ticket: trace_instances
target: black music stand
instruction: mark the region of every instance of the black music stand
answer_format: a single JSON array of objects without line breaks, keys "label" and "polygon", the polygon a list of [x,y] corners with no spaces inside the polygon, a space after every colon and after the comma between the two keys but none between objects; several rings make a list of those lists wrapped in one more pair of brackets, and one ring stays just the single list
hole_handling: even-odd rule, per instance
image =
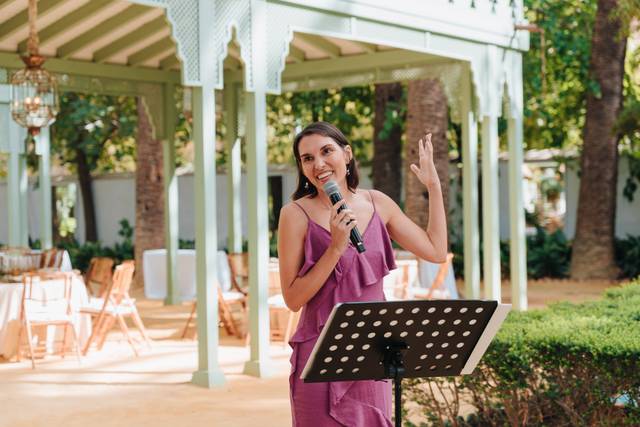
[{"label": "black music stand", "polygon": [[395,426],[401,426],[401,412],[402,378],[466,375],[473,371],[511,308],[511,304],[500,304],[496,301],[470,300],[408,300],[389,302],[361,302],[337,304],[333,309],[317,341],[301,375],[304,382],[318,382],[393,379],[395,388]]}]

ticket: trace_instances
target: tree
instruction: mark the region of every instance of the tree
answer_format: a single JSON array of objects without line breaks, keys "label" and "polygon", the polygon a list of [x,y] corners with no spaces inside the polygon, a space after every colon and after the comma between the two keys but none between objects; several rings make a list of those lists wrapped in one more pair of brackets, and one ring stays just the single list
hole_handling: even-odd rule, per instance
[{"label": "tree", "polygon": [[621,110],[623,98],[623,84],[626,43],[625,29],[619,16],[615,15],[619,0],[598,0],[598,6],[592,38],[591,58],[589,63],[590,77],[596,82],[598,91],[592,90],[587,94],[585,124],[583,132],[583,149],[581,157],[581,170],[576,233],[572,251],[571,268],[571,277],[575,279],[595,278],[612,279],[617,278],[618,270],[615,261],[614,244],[618,165],[618,147],[619,135],[614,134],[614,125]]},{"label": "tree", "polygon": [[87,241],[98,241],[98,236],[92,182],[92,173],[101,172],[118,172],[124,170],[134,170],[135,142],[133,138],[137,123],[135,98],[123,96],[112,96],[67,92],[60,95],[60,111],[55,122],[52,126],[52,152],[57,162],[63,164],[77,174],[82,198],[85,221],[85,237]]},{"label": "tree", "polygon": [[410,81],[408,85],[407,108],[407,128],[405,154],[405,211],[408,217],[425,229],[428,224],[428,191],[409,168],[410,163],[419,164],[419,155],[417,143],[427,133],[432,133],[432,141],[434,148],[434,162],[440,179],[445,208],[448,204],[448,186],[449,148],[447,139],[448,119],[447,99],[441,83],[436,79]]},{"label": "tree", "polygon": [[400,203],[402,195],[402,138],[404,117],[406,108],[403,93],[403,87],[401,83],[375,84],[374,132],[373,145],[372,174],[373,187],[383,192],[393,199],[396,203]]},{"label": "tree", "polygon": [[160,141],[153,139],[151,123],[142,99],[138,97],[137,102],[138,119],[136,172],[135,176],[136,194],[135,241],[136,284],[143,285],[142,255],[145,250],[163,248],[165,247],[164,220],[164,200],[163,148]]}]

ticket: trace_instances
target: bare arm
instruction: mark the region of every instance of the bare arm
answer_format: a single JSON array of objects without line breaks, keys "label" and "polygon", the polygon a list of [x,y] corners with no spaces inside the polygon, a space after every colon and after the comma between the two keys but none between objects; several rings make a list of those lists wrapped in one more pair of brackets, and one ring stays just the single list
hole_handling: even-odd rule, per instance
[{"label": "bare arm", "polygon": [[377,199],[381,199],[383,208],[389,213],[387,225],[391,238],[404,248],[422,259],[432,262],[441,263],[446,261],[447,249],[447,228],[445,211],[442,192],[439,179],[433,161],[433,149],[430,134],[424,139],[419,141],[420,167],[411,164],[411,168],[425,186],[429,193],[428,227],[426,231],[422,229],[404,214],[398,206],[392,199],[380,192],[376,192]]},{"label": "bare arm", "polygon": [[[332,242],[314,266],[302,278],[297,275],[304,262],[304,247],[306,232],[308,226],[306,217],[297,206],[289,204],[281,209],[278,231],[278,247],[280,278],[283,297],[288,308],[296,312],[310,300],[321,288],[333,271],[338,261],[347,247],[350,230],[357,225],[353,212],[347,208],[337,215],[337,208],[340,204],[334,206],[330,222],[331,228]],[[350,225],[345,224],[347,219],[352,219]]]}]

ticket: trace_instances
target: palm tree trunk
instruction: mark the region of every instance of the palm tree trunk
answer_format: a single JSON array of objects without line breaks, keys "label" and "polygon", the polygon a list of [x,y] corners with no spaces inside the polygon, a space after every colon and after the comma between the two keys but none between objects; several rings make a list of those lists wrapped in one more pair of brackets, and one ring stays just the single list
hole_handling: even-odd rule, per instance
[{"label": "palm tree trunk", "polygon": [[590,75],[599,85],[601,94],[589,93],[587,97],[587,109],[583,136],[584,142],[581,160],[581,171],[576,233],[572,251],[571,270],[571,277],[575,279],[613,279],[617,277],[618,271],[614,256],[615,218],[617,191],[618,159],[617,147],[619,136],[614,134],[613,127],[622,106],[623,97],[622,90],[626,44],[626,39],[621,33],[621,25],[619,19],[613,19],[611,15],[617,6],[617,0],[599,0],[592,40],[590,67]]},{"label": "palm tree trunk", "polygon": [[389,196],[397,203],[401,202],[402,178],[402,169],[401,144],[402,130],[401,126],[396,124],[386,133],[385,138],[381,138],[388,111],[399,106],[402,99],[403,88],[401,83],[392,83],[388,84],[375,84],[374,145],[374,152],[372,162],[372,179],[374,188],[381,191]]},{"label": "palm tree trunk", "polygon": [[447,99],[441,84],[438,80],[433,79],[427,80],[409,81],[408,88],[407,137],[405,152],[405,213],[417,224],[426,229],[428,222],[428,191],[409,168],[411,163],[419,164],[418,142],[427,133],[432,133],[432,141],[434,148],[434,161],[440,180],[445,207],[448,211],[449,173],[448,143],[446,135],[448,124]]},{"label": "palm tree trunk", "polygon": [[138,124],[136,158],[136,197],[135,242],[134,246],[136,270],[135,281],[137,286],[143,285],[142,255],[145,250],[163,248],[165,247],[164,221],[164,196],[162,147],[159,141],[153,139],[151,124],[147,116],[146,109],[139,97],[137,101],[138,119]]},{"label": "palm tree trunk", "polygon": [[98,240],[95,207],[93,194],[92,177],[86,154],[81,147],[81,140],[74,143],[76,154],[77,172],[80,189],[82,195],[82,199],[85,227],[85,241],[95,242]]}]

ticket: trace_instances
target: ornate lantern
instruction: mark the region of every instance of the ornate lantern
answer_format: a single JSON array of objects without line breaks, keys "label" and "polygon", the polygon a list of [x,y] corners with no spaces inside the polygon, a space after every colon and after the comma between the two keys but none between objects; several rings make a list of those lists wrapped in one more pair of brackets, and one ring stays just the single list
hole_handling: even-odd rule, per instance
[{"label": "ornate lantern", "polygon": [[37,0],[29,0],[29,28],[28,55],[21,57],[26,67],[14,73],[11,78],[12,92],[11,113],[13,119],[21,126],[27,128],[32,137],[38,134],[41,128],[53,123],[59,110],[56,79],[42,67],[45,60],[38,52],[38,38],[36,28]]}]

